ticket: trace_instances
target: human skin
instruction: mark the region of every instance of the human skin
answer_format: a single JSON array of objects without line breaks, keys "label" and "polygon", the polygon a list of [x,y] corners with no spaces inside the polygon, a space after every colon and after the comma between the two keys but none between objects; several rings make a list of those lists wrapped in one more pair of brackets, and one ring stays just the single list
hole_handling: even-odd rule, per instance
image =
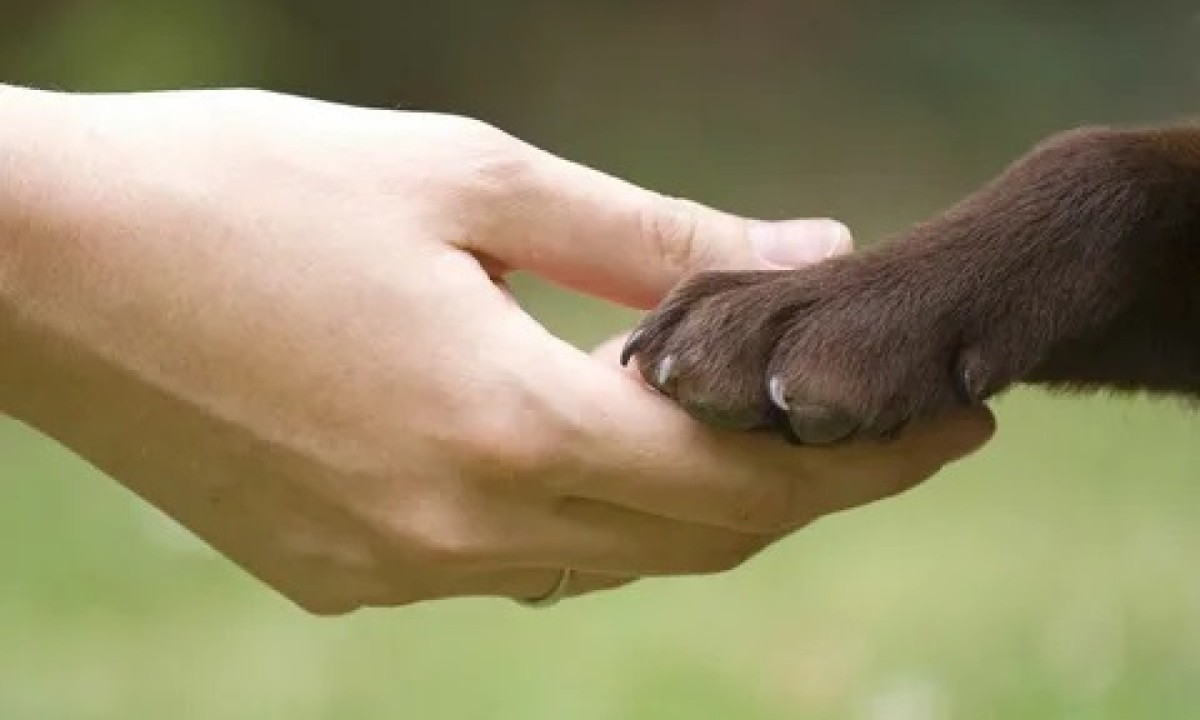
[{"label": "human skin", "polygon": [[617,340],[590,356],[553,337],[520,308],[502,284],[505,273],[520,268],[575,289],[636,307],[651,307],[685,276],[700,269],[759,269],[806,262],[849,249],[844,227],[826,220],[760,224],[652,193],[538,150],[482,123],[453,116],[353,108],[245,90],[77,96],[3,87],[0,126],[0,410],[61,442],[299,605],[321,615],[456,596],[538,597],[571,567],[571,595],[611,588],[641,577],[724,571],[815,518],[906,490],[985,441],[993,426],[987,411],[968,411],[913,428],[891,443],[828,449],[791,447],[771,437],[718,432],[702,427],[617,365]]}]

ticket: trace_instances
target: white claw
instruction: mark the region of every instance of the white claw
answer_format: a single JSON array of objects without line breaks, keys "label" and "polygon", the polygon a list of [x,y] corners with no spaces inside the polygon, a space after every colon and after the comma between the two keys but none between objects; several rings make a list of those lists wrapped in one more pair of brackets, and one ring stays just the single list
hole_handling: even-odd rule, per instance
[{"label": "white claw", "polygon": [[675,361],[674,355],[667,355],[660,363],[656,369],[655,376],[655,384],[660,388],[665,388],[670,379]]},{"label": "white claw", "polygon": [[785,412],[789,411],[788,403],[782,379],[779,375],[774,375],[769,379],[768,386],[769,395],[772,402],[776,407]]}]

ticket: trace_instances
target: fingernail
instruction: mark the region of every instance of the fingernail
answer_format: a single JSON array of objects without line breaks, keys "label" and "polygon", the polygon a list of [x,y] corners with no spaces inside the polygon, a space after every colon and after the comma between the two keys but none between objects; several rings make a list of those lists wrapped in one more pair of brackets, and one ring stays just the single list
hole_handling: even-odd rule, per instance
[{"label": "fingernail", "polygon": [[755,222],[749,229],[750,238],[756,252],[762,260],[773,265],[791,268],[812,264],[833,256],[851,251],[853,242],[851,233],[845,225],[835,220],[824,218],[772,222]]}]

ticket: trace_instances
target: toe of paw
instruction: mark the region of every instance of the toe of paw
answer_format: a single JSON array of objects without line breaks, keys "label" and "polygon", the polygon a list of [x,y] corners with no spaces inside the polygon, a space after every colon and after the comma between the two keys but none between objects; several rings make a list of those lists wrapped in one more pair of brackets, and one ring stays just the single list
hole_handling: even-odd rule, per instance
[{"label": "toe of paw", "polygon": [[850,439],[861,428],[861,421],[852,414],[837,408],[814,404],[795,404],[786,413],[791,438],[796,442],[807,445],[830,445]]},{"label": "toe of paw", "polygon": [[1011,364],[1005,361],[1003,353],[999,353],[978,345],[972,345],[961,350],[952,371],[956,391],[960,400],[969,405],[979,405],[1002,390],[1012,382],[1012,377],[1017,374],[1006,370],[1006,366]]},{"label": "toe of paw", "polygon": [[736,369],[709,362],[698,363],[687,354],[668,353],[663,355],[640,354],[636,356],[637,366],[646,383],[675,402],[696,420],[717,428],[732,430],[750,430],[767,426],[767,415],[762,398],[755,392],[755,383],[743,378]]},{"label": "toe of paw", "polygon": [[734,399],[720,399],[709,396],[685,396],[678,399],[681,406],[695,419],[709,426],[726,430],[753,430],[764,426],[767,422],[764,410],[758,405]]},{"label": "toe of paw", "polygon": [[786,437],[792,442],[809,445],[829,445],[849,439],[859,431],[863,424],[860,418],[845,410],[826,404],[814,402],[794,395],[788,391],[786,383],[780,375],[772,375],[767,384],[767,393],[774,408],[778,423]]}]

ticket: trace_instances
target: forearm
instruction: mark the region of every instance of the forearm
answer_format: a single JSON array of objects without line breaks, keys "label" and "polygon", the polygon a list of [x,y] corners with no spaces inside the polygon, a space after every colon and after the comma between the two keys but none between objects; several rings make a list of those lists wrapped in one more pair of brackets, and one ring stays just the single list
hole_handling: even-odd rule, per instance
[{"label": "forearm", "polygon": [[[135,112],[124,112],[125,99],[52,94],[0,86],[0,412],[43,432],[202,534],[208,526],[193,517],[212,484],[203,464],[173,449],[183,444],[207,454],[211,466],[219,466],[223,433],[230,432],[206,414],[196,412],[156,382],[162,369],[196,355],[186,340],[196,333],[170,289],[183,286],[181,266],[196,277],[203,274],[179,242],[191,226],[161,198],[174,187],[173,161],[159,152],[142,152],[133,140],[142,139]],[[183,329],[172,335],[165,328],[183,316]]]},{"label": "forearm", "polygon": [[61,96],[20,88],[0,85],[0,413],[23,415],[30,397],[50,381],[43,376],[47,366],[39,357],[39,336],[33,316],[38,302],[36,284],[31,276],[35,268],[53,266],[52,256],[60,244],[52,233],[54,168],[56,153],[51,151],[60,121],[56,117]]},{"label": "forearm", "polygon": [[107,259],[128,237],[118,223],[128,173],[104,172],[103,164],[113,164],[86,104],[77,96],[0,86],[0,411],[49,430],[90,402],[94,399],[80,394],[80,384],[69,379],[73,373],[90,372],[96,358],[96,340],[113,317],[112,295],[128,282],[112,275]]}]

